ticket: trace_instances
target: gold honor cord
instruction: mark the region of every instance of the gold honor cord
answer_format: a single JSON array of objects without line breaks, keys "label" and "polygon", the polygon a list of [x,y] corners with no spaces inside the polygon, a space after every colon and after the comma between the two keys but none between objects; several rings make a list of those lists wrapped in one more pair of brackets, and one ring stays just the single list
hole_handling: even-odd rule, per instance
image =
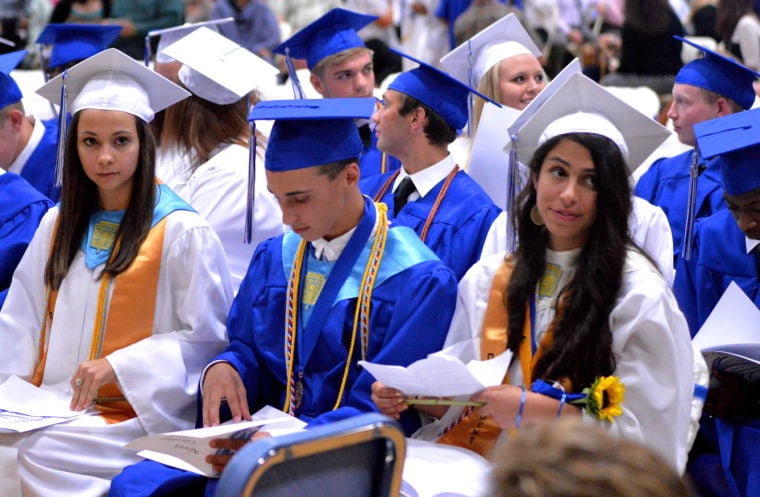
[{"label": "gold honor cord", "polygon": [[[360,335],[362,360],[366,358],[369,336],[369,317],[371,305],[371,298],[378,269],[384,253],[388,230],[387,207],[384,203],[374,203],[379,214],[377,231],[370,252],[360,285],[360,292],[357,301],[352,334],[338,396],[332,410],[339,408],[345,390],[357,335]],[[289,277],[286,299],[285,346],[287,393],[284,411],[294,416],[298,386],[294,378],[294,355],[297,327],[297,302],[300,292],[302,269],[305,258],[307,242],[302,239],[297,249]]]}]

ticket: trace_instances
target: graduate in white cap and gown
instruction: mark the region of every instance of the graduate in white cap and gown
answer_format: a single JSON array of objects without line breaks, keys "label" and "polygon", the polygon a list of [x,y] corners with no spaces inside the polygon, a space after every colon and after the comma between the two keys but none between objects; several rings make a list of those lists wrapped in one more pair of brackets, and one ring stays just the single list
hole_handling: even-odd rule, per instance
[{"label": "graduate in white cap and gown", "polygon": [[[441,348],[456,301],[456,282],[454,274],[405,226],[390,226],[385,206],[363,195],[358,187],[359,173],[357,157],[363,147],[353,118],[371,116],[375,100],[351,98],[262,102],[251,111],[252,120],[275,119],[265,159],[267,185],[282,207],[284,221],[292,230],[260,244],[230,312],[228,323],[230,346],[210,363],[202,377],[202,423],[210,427],[224,420],[224,412],[240,421],[267,404],[278,407],[314,426],[376,410],[370,398],[371,374],[358,366],[357,360],[405,366]],[[213,495],[215,480],[206,487],[207,478],[147,461],[126,469],[113,483],[110,496]],[[413,412],[399,420],[408,435],[419,426],[419,417]],[[215,470],[221,470],[229,457],[210,456]],[[246,441],[227,441],[216,447],[239,449]],[[363,321],[369,326],[361,331]]]},{"label": "graduate in white cap and gown", "polygon": [[[62,163],[63,186],[61,203],[47,213],[15,273],[0,317],[3,345],[0,349],[0,380],[15,376],[69,402],[72,410],[94,409],[96,413],[18,436],[4,434],[2,445],[18,447],[18,461],[5,459],[0,466],[17,465],[24,496],[101,496],[108,490],[111,478],[138,457],[122,445],[139,436],[191,427],[194,419],[196,390],[201,369],[226,343],[224,322],[233,296],[223,247],[215,233],[191,207],[164,185],[156,185],[154,178],[155,147],[148,125],[156,111],[188,96],[187,92],[117,50],[111,48],[69,69],[61,112],[73,112]],[[62,95],[63,76],[56,77],[37,91],[54,102]],[[20,494],[11,485],[0,492],[6,497]]]},{"label": "graduate in white cap and gown", "polygon": [[[501,385],[490,387],[468,399],[485,405],[467,410],[459,405],[433,414],[443,417],[426,427],[416,436],[473,450],[488,457],[499,440],[529,421],[576,415],[604,427],[614,434],[642,442],[657,451],[676,470],[683,472],[688,454],[693,384],[693,354],[687,326],[670,288],[649,257],[632,242],[627,223],[632,201],[625,158],[629,147],[624,130],[619,130],[606,112],[571,109],[566,113],[568,101],[581,101],[582,94],[596,100],[608,92],[581,74],[574,74],[518,131],[519,155],[530,165],[531,181],[521,195],[516,217],[520,242],[515,254],[498,253],[475,264],[459,284],[457,306],[446,343],[465,363],[473,359],[488,359],[509,350],[515,356]],[[409,410],[402,393],[376,383],[372,395],[381,411],[392,416]],[[595,410],[582,408],[572,402],[584,400],[587,387],[607,400]]]},{"label": "graduate in white cap and gown", "polygon": [[[675,267],[684,249],[690,252],[691,230],[695,220],[712,214],[725,208],[717,162],[701,156],[698,149],[691,149],[673,157],[658,159],[639,179],[635,188],[636,195],[663,209],[669,221],[673,237]],[[691,61],[677,73],[673,87],[673,98],[668,114],[680,142],[693,147],[696,143],[693,125],[712,118],[725,116],[751,108],[755,100],[753,82],[759,74],[751,69],[706,48],[682,38],[683,42],[694,46],[703,52],[704,56]]]},{"label": "graduate in white cap and gown", "polygon": [[[245,274],[256,246],[262,241],[282,233],[281,212],[262,180],[256,183],[253,239],[247,242],[244,237],[248,188],[250,127],[247,120],[250,98],[258,82],[277,74],[277,69],[241,46],[209,28],[201,27],[164,49],[163,54],[181,63],[178,75],[179,84],[191,92],[191,96],[165,109],[160,139],[161,151],[155,174],[209,222],[223,243],[231,272],[233,288],[236,292]],[[263,177],[265,137],[257,131],[257,173]]]},{"label": "graduate in white cap and gown", "polygon": [[430,248],[461,278],[470,266],[478,260],[488,230],[500,211],[480,185],[462,170],[447,148],[467,122],[469,93],[474,92],[487,99],[484,95],[440,70],[408,55],[402,55],[419,63],[419,67],[401,74],[391,83],[383,96],[383,106],[373,116],[379,149],[401,159],[402,167],[398,170],[363,180],[361,184],[362,191],[376,200],[386,203],[393,223],[411,227]]},{"label": "graduate in white cap and gown", "polygon": [[[359,98],[372,97],[376,83],[373,62],[373,52],[367,48],[357,32],[379,18],[375,16],[361,14],[340,8],[334,8],[296,33],[277,47],[273,53],[284,55],[288,58],[305,59],[310,73],[310,84],[323,98]],[[357,121],[363,147],[359,162],[363,179],[382,173],[398,170],[400,163],[398,159],[378,149],[376,137],[373,132],[371,123],[366,119]],[[298,79],[293,70],[289,77]],[[292,83],[300,86],[300,82],[294,80]],[[302,95],[294,95],[297,99]]]}]

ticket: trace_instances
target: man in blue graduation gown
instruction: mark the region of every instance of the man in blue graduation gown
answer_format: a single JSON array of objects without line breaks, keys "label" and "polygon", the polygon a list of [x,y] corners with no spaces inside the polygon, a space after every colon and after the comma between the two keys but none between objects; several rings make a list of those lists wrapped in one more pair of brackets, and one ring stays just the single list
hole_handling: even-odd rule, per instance
[{"label": "man in blue graduation gown", "polygon": [[28,51],[22,50],[0,56],[0,168],[20,175],[41,193],[56,203],[59,199],[60,189],[56,184],[56,164],[58,137],[58,125],[56,119],[44,121],[26,115],[22,101],[22,94],[17,84],[9,74],[23,58]]},{"label": "man in blue graduation gown", "polygon": [[[366,15],[339,8],[335,8],[303,28],[276,48],[273,52],[299,59],[306,59],[307,65],[311,72],[310,81],[315,90],[325,98],[363,98],[372,96],[375,85],[375,78],[373,62],[373,52],[365,46],[357,31],[370,24],[379,17]],[[363,146],[359,162],[362,178],[367,178],[384,172],[397,170],[400,166],[400,160],[377,149],[377,142],[368,120],[360,118],[357,122]]]},{"label": "man in blue graduation gown", "polygon": [[[760,308],[760,188],[760,170],[757,159],[760,155],[760,108],[701,123],[694,127],[699,148],[706,157],[717,157],[723,191],[728,208],[698,222],[694,231],[694,252],[689,260],[682,258],[679,262],[673,291],[688,321],[692,335],[696,334],[733,280]],[[756,446],[760,441],[760,412],[757,407],[760,402],[760,388],[735,374],[713,370],[699,433],[690,457],[688,469],[701,495],[754,496],[760,492],[760,459]]]},{"label": "man in blue graduation gown", "polygon": [[[376,410],[371,398],[372,376],[357,365],[358,359],[387,364],[407,365],[441,348],[456,301],[456,278],[408,227],[389,227],[385,207],[363,196],[358,188],[359,170],[356,159],[362,144],[352,118],[371,115],[373,99],[328,99],[260,102],[252,112],[252,119],[276,119],[266,153],[267,184],[282,208],[284,222],[293,230],[259,245],[228,317],[229,347],[207,367],[202,378],[202,424],[215,425],[221,421],[220,408],[224,404],[233,419],[247,419],[254,410],[266,405],[279,406],[313,426]],[[174,495],[201,495],[206,479],[145,461],[127,469],[112,482],[111,496]],[[407,434],[411,434],[420,422],[414,414],[400,420]],[[227,459],[209,461],[223,465]],[[211,496],[213,484],[204,491]]]},{"label": "man in blue graduation gown", "polygon": [[694,234],[694,251],[692,259],[679,261],[674,286],[674,291],[689,324],[692,335],[696,334],[729,285],[732,280],[760,307],[760,221],[760,110],[755,109],[719,119],[707,121],[695,126],[699,146],[704,156],[713,157],[719,168],[722,190],[728,209],[724,210],[697,222]]},{"label": "man in blue graduation gown", "polygon": [[[697,145],[705,157],[715,157],[719,167],[722,189],[728,209],[698,221],[694,233],[694,251],[690,259],[680,258],[673,289],[693,335],[697,333],[732,281],[736,283],[756,305],[760,307],[760,166],[760,108],[695,125]],[[699,435],[690,456],[689,471],[701,494],[707,496],[716,495],[738,497],[757,495],[760,478],[760,457],[756,448],[760,442],[760,387],[743,379],[739,375],[713,370]]]},{"label": "man in blue graduation gown", "polygon": [[[400,158],[403,167],[397,171],[363,180],[360,185],[364,193],[388,205],[389,215],[395,225],[409,226],[456,274],[458,279],[478,260],[489,229],[500,210],[480,186],[455,164],[447,148],[467,122],[469,93],[476,91],[447,74],[425,63],[403,54],[421,65],[417,68],[401,74],[390,84],[384,96],[383,107],[373,115],[380,149]],[[491,100],[478,93],[484,99]]]},{"label": "man in blue graduation gown", "polygon": [[[748,109],[752,106],[755,96],[752,84],[757,74],[750,69],[717,53],[683,39],[683,41],[699,48],[705,55],[688,63],[677,74],[673,88],[673,100],[668,113],[680,142],[690,146],[696,145],[693,126],[700,122],[717,117],[725,116]],[[696,219],[706,217],[724,208],[717,161],[704,159],[697,149],[692,149],[673,157],[658,159],[640,178],[635,188],[636,195],[663,209],[670,223],[674,246],[674,266],[680,256],[686,234],[687,214],[692,212]],[[688,205],[690,185],[690,172],[693,166],[699,174],[693,178],[696,183],[696,195],[692,205]]]},{"label": "man in blue graduation gown", "polygon": [[12,173],[7,173],[0,168],[0,307],[1,309],[8,289],[10,285],[13,273],[33,236],[41,219],[53,203],[30,185],[22,178]]}]

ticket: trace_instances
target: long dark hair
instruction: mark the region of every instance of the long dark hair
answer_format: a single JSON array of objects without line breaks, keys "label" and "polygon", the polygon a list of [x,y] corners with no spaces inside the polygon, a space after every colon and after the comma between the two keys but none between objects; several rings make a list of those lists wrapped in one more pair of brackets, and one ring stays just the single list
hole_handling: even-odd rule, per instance
[{"label": "long dark hair", "polygon": [[[63,168],[63,179],[58,226],[56,230],[50,257],[45,268],[45,282],[49,289],[57,290],[65,277],[86,233],[91,214],[100,209],[97,187],[85,174],[77,149],[77,136],[81,112],[75,114],[70,124],[66,144]],[[104,273],[115,276],[126,270],[132,263],[150,228],[156,195],[154,175],[155,163],[155,142],[148,126],[142,119],[135,117],[137,135],[140,145],[138,164],[133,177],[133,186],[129,204],[116,235],[114,251],[104,269]]]},{"label": "long dark hair", "polygon": [[[612,335],[609,323],[609,316],[621,287],[627,248],[631,243],[628,225],[628,218],[632,208],[631,192],[625,161],[618,147],[609,139],[600,135],[585,133],[573,133],[551,138],[537,150],[530,164],[531,178],[537,179],[547,154],[563,140],[572,140],[589,150],[596,171],[597,201],[596,218],[579,256],[575,275],[560,294],[561,305],[553,324],[553,341],[543,351],[534,368],[532,379],[569,380],[569,387],[576,391],[591,384],[598,375],[610,375],[614,370],[616,362],[611,350]],[[538,282],[544,271],[549,238],[548,230],[531,222],[530,213],[536,202],[536,188],[531,180],[519,197],[519,207],[514,213],[520,243],[515,256],[513,272],[507,288],[507,306],[509,315],[508,334],[509,348],[516,354],[522,340],[527,304],[533,296]]]}]

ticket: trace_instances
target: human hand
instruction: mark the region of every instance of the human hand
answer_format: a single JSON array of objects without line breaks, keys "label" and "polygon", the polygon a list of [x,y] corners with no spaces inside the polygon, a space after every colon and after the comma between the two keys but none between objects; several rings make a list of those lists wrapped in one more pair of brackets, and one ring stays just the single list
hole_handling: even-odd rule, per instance
[{"label": "human hand", "polygon": [[489,387],[471,397],[471,401],[485,403],[479,409],[483,415],[493,417],[497,424],[504,430],[515,428],[516,420],[520,409],[523,392],[519,387],[513,385],[503,384]]},{"label": "human hand", "polygon": [[223,438],[217,439],[213,439],[209,442],[209,446],[217,450],[215,454],[210,455],[206,457],[206,462],[212,465],[213,471],[218,474],[222,472],[231,459],[241,448],[245,446],[248,442],[271,437],[270,433],[258,431],[248,439]]},{"label": "human hand", "polygon": [[405,411],[409,406],[405,403],[403,395],[401,391],[393,388],[387,387],[382,382],[376,381],[371,386],[371,398],[381,413],[394,419],[398,420],[401,412]]},{"label": "human hand", "polygon": [[238,372],[232,365],[226,362],[220,362],[213,365],[207,370],[203,380],[203,421],[204,427],[215,426],[220,423],[219,412],[222,402],[226,400],[234,422],[251,419],[247,401],[247,396],[245,388]]},{"label": "human hand", "polygon": [[70,381],[73,392],[72,399],[70,403],[70,409],[77,411],[83,410],[95,402],[99,388],[104,385],[117,382],[116,374],[107,359],[101,358],[94,360],[80,363]]},{"label": "human hand", "polygon": [[703,410],[706,414],[730,421],[737,421],[759,417],[758,402],[760,398],[760,386],[750,383],[740,376],[729,372],[711,369],[710,386]]}]

